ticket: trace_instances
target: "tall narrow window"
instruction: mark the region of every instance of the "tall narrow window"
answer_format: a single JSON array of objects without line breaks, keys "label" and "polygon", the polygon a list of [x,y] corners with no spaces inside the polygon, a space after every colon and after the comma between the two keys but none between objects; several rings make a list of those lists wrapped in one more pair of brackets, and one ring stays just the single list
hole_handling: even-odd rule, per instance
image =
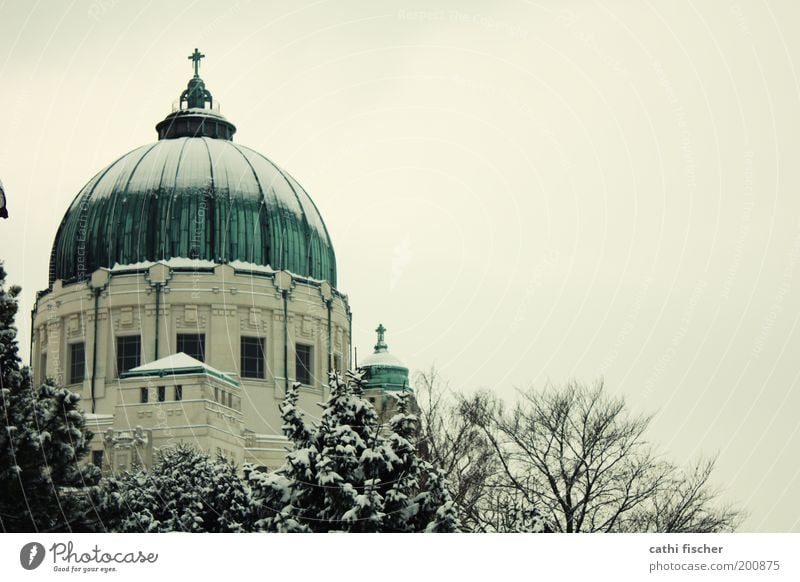
[{"label": "tall narrow window", "polygon": [[85,375],[85,344],[82,342],[70,344],[69,353],[70,358],[69,369],[69,383],[72,384],[83,382]]},{"label": "tall narrow window", "polygon": [[158,386],[157,389],[157,398],[158,402],[164,402],[165,400],[166,393],[165,386]]},{"label": "tall narrow window", "polygon": [[205,361],[205,334],[177,334],[177,352],[182,352],[200,361]]},{"label": "tall narrow window", "polygon": [[148,403],[149,397],[149,392],[147,387],[141,387],[140,390],[140,403]]},{"label": "tall narrow window", "polygon": [[334,371],[341,373],[342,371],[342,367],[341,354],[334,354],[333,359],[333,365]]},{"label": "tall narrow window", "polygon": [[92,464],[99,468],[102,468],[104,452],[103,450],[93,450],[92,453]]},{"label": "tall narrow window", "polygon": [[141,357],[141,340],[140,336],[122,336],[117,338],[117,375],[121,374],[140,365]]},{"label": "tall narrow window", "polygon": [[241,339],[241,376],[247,378],[256,378],[263,379],[265,376],[265,355],[264,338],[243,336]]},{"label": "tall narrow window", "polygon": [[39,381],[43,383],[46,379],[47,373],[47,353],[43,352],[40,357],[40,362]]},{"label": "tall narrow window", "polygon": [[312,384],[312,363],[312,347],[304,344],[296,344],[296,372],[295,376],[297,381],[308,386]]},{"label": "tall narrow window", "polygon": [[181,401],[183,392],[182,389],[182,385],[177,385],[176,384],[174,393],[175,399],[174,397],[175,401]]}]

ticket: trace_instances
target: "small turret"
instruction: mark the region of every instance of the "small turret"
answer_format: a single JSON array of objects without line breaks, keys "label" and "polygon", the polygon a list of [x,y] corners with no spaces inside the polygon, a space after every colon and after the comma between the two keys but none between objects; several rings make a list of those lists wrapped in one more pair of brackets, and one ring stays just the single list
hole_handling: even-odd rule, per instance
[{"label": "small turret", "polygon": [[173,139],[183,137],[208,137],[217,139],[232,140],[236,127],[218,112],[218,103],[215,111],[213,96],[207,89],[204,82],[199,75],[200,60],[206,56],[197,49],[187,58],[193,62],[194,75],[189,81],[186,89],[180,94],[179,108],[170,114],[156,126],[159,139]]},{"label": "small turret", "polygon": [[381,389],[387,391],[399,391],[412,389],[409,383],[409,370],[401,361],[389,352],[385,339],[386,328],[381,324],[376,328],[377,342],[374,347],[374,352],[368,356],[360,363],[360,367],[365,369],[366,389]]}]

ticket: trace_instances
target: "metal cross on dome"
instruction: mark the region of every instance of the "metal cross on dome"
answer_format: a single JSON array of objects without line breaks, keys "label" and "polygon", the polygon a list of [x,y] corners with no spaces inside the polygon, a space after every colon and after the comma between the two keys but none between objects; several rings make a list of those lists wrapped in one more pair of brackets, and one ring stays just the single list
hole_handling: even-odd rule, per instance
[{"label": "metal cross on dome", "polygon": [[377,332],[378,338],[377,344],[375,346],[375,351],[377,352],[386,350],[388,346],[386,344],[384,339],[384,335],[387,329],[382,325],[384,324],[379,324],[375,331]]},{"label": "metal cross on dome", "polygon": [[192,55],[188,55],[188,59],[193,61],[194,70],[194,74],[196,77],[199,76],[199,70],[200,60],[206,56],[200,52],[196,47]]}]

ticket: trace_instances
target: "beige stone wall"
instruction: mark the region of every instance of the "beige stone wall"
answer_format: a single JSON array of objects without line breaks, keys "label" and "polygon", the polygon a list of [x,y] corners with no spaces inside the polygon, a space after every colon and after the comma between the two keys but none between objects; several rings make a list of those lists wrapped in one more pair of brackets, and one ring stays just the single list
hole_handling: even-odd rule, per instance
[{"label": "beige stone wall", "polygon": [[[328,340],[328,306],[330,302],[330,337],[333,352],[339,355],[343,367],[347,367],[349,351],[349,309],[346,297],[333,290],[326,282],[310,282],[283,272],[269,274],[238,271],[227,265],[218,266],[208,273],[182,272],[160,264],[134,272],[97,270],[90,281],[66,285],[57,280],[52,290],[39,296],[34,310],[32,364],[38,380],[46,374],[81,394],[85,411],[92,411],[91,382],[95,340],[95,289],[99,290],[97,313],[97,356],[94,392],[95,413],[116,415],[125,389],[116,374],[116,337],[139,334],[142,339],[141,364],[175,353],[177,333],[205,333],[206,363],[240,380],[242,421],[245,428],[258,434],[279,435],[281,424],[278,408],[283,396],[287,373],[284,367],[284,319],[283,294],[287,297],[288,325],[288,382],[295,382],[295,342],[312,346],[314,382],[301,390],[300,406],[311,419],[319,416],[318,403],[327,396]],[[266,376],[263,380],[240,378],[240,339],[243,335],[262,337],[266,340]],[[69,385],[69,343],[85,342],[86,378],[80,385]],[[42,370],[42,354],[46,354],[46,370]],[[158,326],[158,355],[156,351],[156,322]]]}]

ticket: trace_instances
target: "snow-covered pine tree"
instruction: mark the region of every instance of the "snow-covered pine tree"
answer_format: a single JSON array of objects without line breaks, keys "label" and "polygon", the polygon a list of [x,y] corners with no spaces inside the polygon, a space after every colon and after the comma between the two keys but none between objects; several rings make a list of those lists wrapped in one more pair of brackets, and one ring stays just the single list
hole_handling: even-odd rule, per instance
[{"label": "snow-covered pine tree", "polygon": [[359,531],[381,531],[383,517],[379,475],[385,463],[383,444],[379,434],[377,414],[372,406],[363,396],[363,372],[348,372],[345,382],[335,373],[330,380],[330,396],[318,427],[316,439],[320,447],[320,456],[317,484],[324,492],[324,502],[319,515],[325,530]]},{"label": "snow-covered pine tree", "polygon": [[156,464],[149,470],[126,474],[106,480],[104,484],[103,499],[100,503],[105,524],[109,530],[120,532],[209,532],[220,533],[253,531],[252,501],[249,488],[238,475],[235,467],[223,458],[214,458],[185,444],[160,450]]},{"label": "snow-covered pine tree", "polygon": [[[296,407],[300,385],[293,386],[287,394],[282,408],[284,432],[293,444],[285,464],[273,473],[250,469],[248,477],[256,504],[260,506],[263,516],[259,523],[266,531],[305,531],[316,532],[339,531],[362,532],[399,531],[458,531],[458,522],[454,506],[435,471],[417,460],[415,444],[415,417],[408,411],[409,393],[401,397],[398,414],[390,422],[387,434],[383,434],[374,408],[363,396],[363,380],[361,371],[348,373],[346,381],[335,373],[330,376],[330,394],[318,425],[309,428]],[[430,490],[421,488],[422,481],[432,486]]]},{"label": "snow-covered pine tree", "polygon": [[263,531],[290,533],[313,531],[308,525],[317,519],[324,493],[316,485],[318,450],[313,441],[312,432],[306,425],[302,414],[297,407],[299,397],[300,383],[294,383],[287,392],[280,408],[283,420],[282,430],[293,445],[287,456],[285,465],[278,471],[271,472],[249,465],[245,467],[245,477],[253,493],[254,502],[260,519],[256,522],[256,528]]},{"label": "snow-covered pine tree", "polygon": [[46,380],[39,388],[34,388],[29,368],[20,368],[14,321],[20,288],[15,286],[5,291],[6,272],[0,264],[0,528],[5,531],[84,531],[91,528],[93,519],[87,495],[99,480],[99,472],[95,466],[79,464],[88,453],[91,434],[86,427],[84,417],[78,406],[79,396]]},{"label": "snow-covered pine tree", "polygon": [[416,453],[416,417],[410,411],[411,392],[404,390],[398,397],[397,412],[389,421],[389,433],[386,439],[386,444],[391,471],[383,476],[388,488],[385,497],[385,513],[384,531],[397,532],[405,532],[414,531],[414,523],[419,510],[419,505],[413,501],[419,490],[420,462]]}]

